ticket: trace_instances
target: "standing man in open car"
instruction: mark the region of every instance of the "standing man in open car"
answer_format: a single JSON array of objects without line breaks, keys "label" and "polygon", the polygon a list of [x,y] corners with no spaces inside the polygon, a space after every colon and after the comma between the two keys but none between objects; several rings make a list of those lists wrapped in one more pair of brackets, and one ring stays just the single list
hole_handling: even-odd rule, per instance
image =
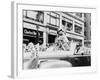
[{"label": "standing man in open car", "polygon": [[57,32],[58,35],[55,41],[55,43],[57,44],[57,48],[58,46],[61,50],[68,51],[70,47],[68,38],[66,36],[63,30],[62,29]]}]

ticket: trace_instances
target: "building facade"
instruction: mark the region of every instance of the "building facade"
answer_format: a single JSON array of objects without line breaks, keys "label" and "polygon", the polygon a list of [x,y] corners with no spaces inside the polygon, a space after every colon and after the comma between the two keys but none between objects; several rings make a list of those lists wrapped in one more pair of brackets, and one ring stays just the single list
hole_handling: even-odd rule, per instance
[{"label": "building facade", "polygon": [[23,43],[27,43],[26,44],[30,42],[33,42],[35,44],[39,43],[40,45],[53,44],[55,41],[55,39],[57,35],[57,31],[61,29],[65,30],[66,34],[66,38],[67,36],[69,40],[73,40],[74,42],[78,42],[82,43],[82,46],[84,46],[84,13],[70,12],[65,12],[49,11],[43,11],[27,10],[23,10]]},{"label": "building facade", "polygon": [[84,16],[85,20],[84,27],[84,38],[85,36],[84,40],[84,44],[85,46],[90,48],[91,46],[91,13],[85,13]]}]

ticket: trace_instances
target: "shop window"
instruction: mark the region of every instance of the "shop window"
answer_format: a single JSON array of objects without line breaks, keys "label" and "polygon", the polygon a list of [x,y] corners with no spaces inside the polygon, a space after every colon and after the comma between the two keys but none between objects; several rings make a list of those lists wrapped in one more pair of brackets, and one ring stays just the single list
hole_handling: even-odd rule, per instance
[{"label": "shop window", "polygon": [[56,35],[54,35],[48,34],[48,43],[50,44],[55,43],[55,41]]},{"label": "shop window", "polygon": [[77,25],[75,25],[75,32],[79,34],[83,33],[82,32],[82,27],[81,27]]},{"label": "shop window", "polygon": [[[33,42],[33,43],[35,46],[38,42],[40,45],[43,44],[43,32],[31,29],[23,28],[23,41],[24,43],[27,42],[25,43],[29,42]],[[26,40],[27,40],[27,41],[26,42]]]}]

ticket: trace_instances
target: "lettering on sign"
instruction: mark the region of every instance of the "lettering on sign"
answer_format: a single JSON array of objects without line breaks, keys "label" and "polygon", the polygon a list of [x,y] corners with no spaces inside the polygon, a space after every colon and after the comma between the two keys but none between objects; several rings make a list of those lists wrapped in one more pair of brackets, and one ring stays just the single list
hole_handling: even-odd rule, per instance
[{"label": "lettering on sign", "polygon": [[36,35],[36,32],[34,31],[29,30],[25,29],[24,28],[24,32],[25,34]]}]

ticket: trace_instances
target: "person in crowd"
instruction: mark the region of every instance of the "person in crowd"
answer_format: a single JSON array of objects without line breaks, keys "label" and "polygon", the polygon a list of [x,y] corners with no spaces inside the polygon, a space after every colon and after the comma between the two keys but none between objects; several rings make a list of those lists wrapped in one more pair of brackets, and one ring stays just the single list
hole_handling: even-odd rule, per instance
[{"label": "person in crowd", "polygon": [[46,51],[47,47],[48,49],[47,45],[43,45],[43,44],[39,46],[39,51]]},{"label": "person in crowd", "polygon": [[31,42],[30,42],[27,47],[27,52],[24,53],[24,69],[33,69],[38,67],[38,58],[37,51],[35,45]]},{"label": "person in crowd", "polygon": [[27,48],[26,44],[23,44],[23,53],[26,53],[26,48]]}]

